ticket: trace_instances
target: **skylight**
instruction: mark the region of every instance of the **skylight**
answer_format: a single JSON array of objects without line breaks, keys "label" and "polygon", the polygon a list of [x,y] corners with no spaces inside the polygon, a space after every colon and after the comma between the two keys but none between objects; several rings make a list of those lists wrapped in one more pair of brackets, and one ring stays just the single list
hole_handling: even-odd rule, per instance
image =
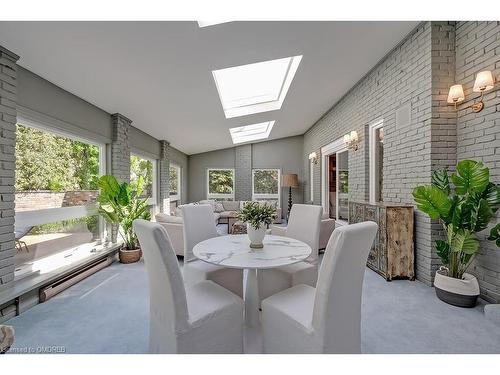
[{"label": "skylight", "polygon": [[232,21],[224,20],[220,20],[218,21],[213,20],[209,21],[197,21],[200,28],[206,27],[219,24],[231,22]]},{"label": "skylight", "polygon": [[232,138],[233,144],[237,144],[242,143],[254,141],[268,138],[275,122],[274,120],[266,122],[249,125],[234,128],[230,128],[230,133]]},{"label": "skylight", "polygon": [[299,65],[302,55],[297,56],[261,62],[212,71],[226,119],[230,118],[257,113],[280,109]]}]

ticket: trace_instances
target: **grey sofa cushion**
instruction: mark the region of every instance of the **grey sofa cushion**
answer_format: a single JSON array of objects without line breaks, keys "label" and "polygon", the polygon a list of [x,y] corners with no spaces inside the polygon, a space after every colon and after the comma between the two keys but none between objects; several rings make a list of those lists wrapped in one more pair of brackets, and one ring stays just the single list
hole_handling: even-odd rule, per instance
[{"label": "grey sofa cushion", "polygon": [[223,201],[222,203],[225,211],[238,211],[240,208],[240,202],[238,201]]},{"label": "grey sofa cushion", "polygon": [[224,211],[220,213],[220,218],[236,217],[237,216],[237,212],[235,211]]},{"label": "grey sofa cushion", "polygon": [[168,215],[163,213],[159,213],[155,215],[155,217],[157,222],[170,223],[178,223],[182,224],[183,222],[183,218],[179,216]]}]

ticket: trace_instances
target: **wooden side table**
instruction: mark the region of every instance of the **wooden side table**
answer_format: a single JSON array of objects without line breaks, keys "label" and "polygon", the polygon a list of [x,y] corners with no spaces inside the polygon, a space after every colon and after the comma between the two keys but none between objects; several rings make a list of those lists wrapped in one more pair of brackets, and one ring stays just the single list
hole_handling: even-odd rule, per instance
[{"label": "wooden side table", "polygon": [[246,223],[244,223],[240,221],[235,221],[232,226],[231,229],[231,234],[246,234],[247,232],[247,230]]}]

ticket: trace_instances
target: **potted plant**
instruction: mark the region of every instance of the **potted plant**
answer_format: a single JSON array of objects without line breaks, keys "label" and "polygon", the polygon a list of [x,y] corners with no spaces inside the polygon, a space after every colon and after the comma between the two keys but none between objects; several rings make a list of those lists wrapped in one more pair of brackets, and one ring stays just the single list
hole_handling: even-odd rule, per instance
[{"label": "potted plant", "polygon": [[238,219],[243,222],[247,223],[247,233],[250,240],[250,248],[263,248],[263,239],[264,239],[267,227],[276,219],[276,210],[273,206],[266,203],[260,204],[257,202],[246,202],[238,214]]},{"label": "potted plant", "polygon": [[[435,171],[432,176],[431,185],[416,187],[413,192],[413,196],[418,209],[426,214],[432,219],[439,219],[446,235],[446,240],[436,240],[436,252],[442,261],[443,265],[436,273],[434,284],[437,296],[443,301],[453,305],[465,307],[474,307],[479,293],[479,286],[476,278],[466,272],[478,252],[480,243],[475,234],[486,229],[500,205],[500,187],[490,181],[489,169],[483,163],[470,160],[462,160],[457,165],[456,172],[450,176],[455,189],[450,186],[449,176],[446,170]],[[495,233],[493,228],[489,238],[494,239]]]},{"label": "potted plant", "polygon": [[142,255],[137,238],[132,227],[133,220],[140,219],[150,220],[151,216],[147,203],[147,199],[140,197],[144,189],[144,180],[141,176],[134,182],[130,184],[124,182],[120,184],[113,175],[104,175],[98,181],[98,185],[100,193],[97,199],[99,213],[110,223],[119,226],[119,232],[123,239],[124,243],[123,247],[119,251],[119,258],[121,263],[130,263],[137,262]]}]

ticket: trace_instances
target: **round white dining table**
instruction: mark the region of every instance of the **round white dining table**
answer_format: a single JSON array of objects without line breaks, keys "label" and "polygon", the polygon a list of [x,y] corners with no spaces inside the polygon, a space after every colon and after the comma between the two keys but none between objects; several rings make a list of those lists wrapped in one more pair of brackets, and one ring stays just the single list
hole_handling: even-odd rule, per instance
[{"label": "round white dining table", "polygon": [[305,243],[298,240],[280,236],[266,235],[263,242],[264,246],[261,250],[252,248],[247,234],[214,237],[201,242],[194,246],[193,253],[198,259],[212,264],[230,268],[245,269],[247,274],[244,297],[245,307],[245,319],[247,327],[256,327],[259,323],[259,308],[260,302],[259,298],[257,273],[259,269],[270,269],[299,262],[307,258],[312,252],[311,248]]}]

